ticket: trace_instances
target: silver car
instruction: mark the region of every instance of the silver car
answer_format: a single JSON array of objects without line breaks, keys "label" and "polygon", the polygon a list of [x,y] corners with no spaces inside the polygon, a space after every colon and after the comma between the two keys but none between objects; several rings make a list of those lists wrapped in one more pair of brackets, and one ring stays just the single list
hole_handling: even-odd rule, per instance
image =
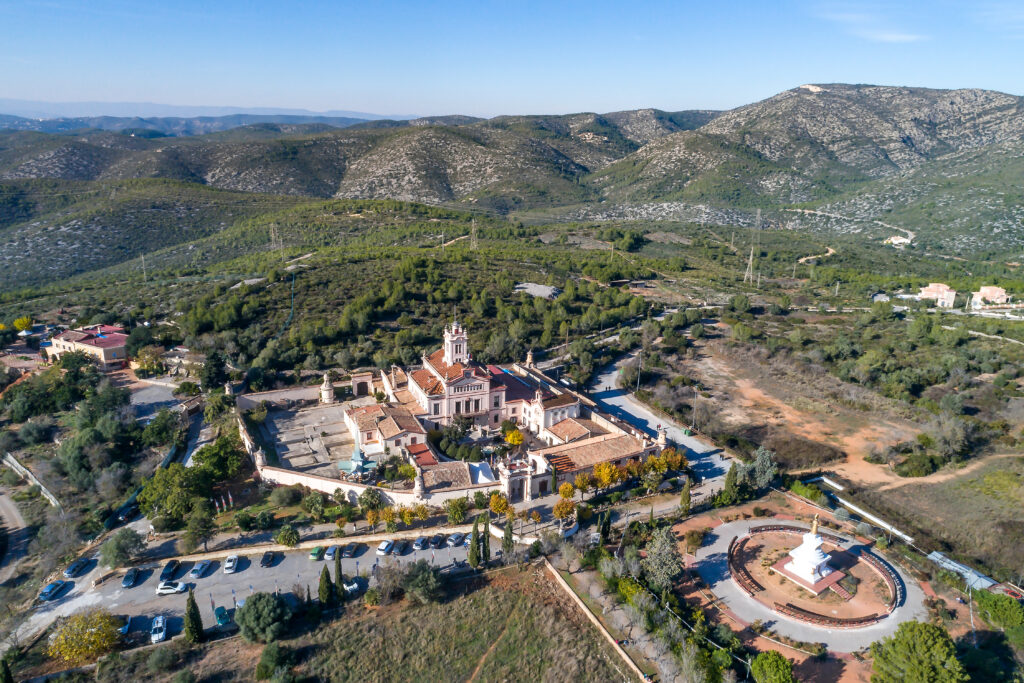
[{"label": "silver car", "polygon": [[212,563],[208,560],[201,560],[195,564],[189,573],[190,578],[196,579],[200,578],[204,575]]}]

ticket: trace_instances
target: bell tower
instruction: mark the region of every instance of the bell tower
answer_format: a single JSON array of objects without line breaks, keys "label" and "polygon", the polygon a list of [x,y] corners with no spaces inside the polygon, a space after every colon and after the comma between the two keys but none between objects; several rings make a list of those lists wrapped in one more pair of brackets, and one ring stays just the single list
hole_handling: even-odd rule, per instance
[{"label": "bell tower", "polygon": [[467,363],[469,359],[468,342],[468,335],[457,319],[454,319],[450,326],[446,326],[444,333],[444,364],[451,365],[457,363]]}]

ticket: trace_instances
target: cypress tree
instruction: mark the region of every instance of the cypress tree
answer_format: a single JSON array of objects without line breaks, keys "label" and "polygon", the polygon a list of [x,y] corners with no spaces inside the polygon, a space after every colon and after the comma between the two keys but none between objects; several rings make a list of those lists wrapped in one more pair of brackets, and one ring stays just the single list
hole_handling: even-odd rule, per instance
[{"label": "cypress tree", "polygon": [[736,503],[739,497],[738,480],[738,475],[735,461],[730,467],[726,475],[722,491],[720,495],[722,505],[731,505]]},{"label": "cypress tree", "polygon": [[318,595],[320,603],[322,607],[328,607],[333,604],[334,588],[328,568],[324,566],[321,574]]},{"label": "cypress tree", "polygon": [[485,565],[489,564],[491,556],[489,541],[490,537],[489,526],[489,513],[485,513],[484,527],[483,529],[481,541],[481,557],[482,561]]},{"label": "cypress tree", "polygon": [[187,641],[194,644],[202,642],[204,638],[204,630],[199,610],[193,592],[190,588],[186,604],[184,619],[184,634]]},{"label": "cypress tree", "polygon": [[474,520],[474,522],[468,554],[468,562],[472,568],[476,569],[480,563],[480,549],[479,520],[479,514]]},{"label": "cypress tree", "polygon": [[334,563],[335,579],[335,595],[339,600],[344,594],[343,578],[341,560],[341,551],[339,547],[335,553]]},{"label": "cypress tree", "polygon": [[680,497],[680,514],[684,517],[689,516],[692,503],[690,477],[685,477]]},{"label": "cypress tree", "polygon": [[7,661],[8,660],[4,659],[0,661],[0,683],[14,683],[14,680]]},{"label": "cypress tree", "polygon": [[506,562],[509,561],[514,552],[515,544],[513,537],[512,524],[511,520],[507,520],[505,526],[502,544],[502,549]]}]

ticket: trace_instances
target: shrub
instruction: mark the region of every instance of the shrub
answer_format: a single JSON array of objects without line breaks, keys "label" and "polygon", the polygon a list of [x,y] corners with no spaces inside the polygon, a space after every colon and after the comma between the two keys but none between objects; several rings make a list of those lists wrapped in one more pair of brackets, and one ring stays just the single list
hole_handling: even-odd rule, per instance
[{"label": "shrub", "polygon": [[621,599],[628,604],[632,604],[636,595],[643,592],[643,589],[638,582],[628,576],[622,576],[618,582],[618,593]]},{"label": "shrub", "polygon": [[291,653],[288,648],[275,642],[270,642],[264,648],[256,668],[255,677],[258,680],[263,680],[270,679],[280,669],[289,666],[291,662]]},{"label": "shrub", "polygon": [[619,503],[622,499],[624,494],[621,491],[617,491],[609,494],[608,499],[611,504],[615,504]]},{"label": "shrub", "polygon": [[147,668],[151,673],[156,674],[168,671],[174,666],[178,659],[177,655],[175,654],[170,646],[165,645],[157,648],[151,653],[147,659]]},{"label": "shrub", "polygon": [[792,492],[821,505],[827,504],[827,499],[824,493],[818,487],[813,484],[806,484],[798,480],[794,480],[789,487]]},{"label": "shrub", "polygon": [[273,505],[280,507],[285,507],[297,504],[302,498],[302,492],[300,488],[296,487],[279,487],[274,489],[270,496],[270,500]]},{"label": "shrub", "polygon": [[368,589],[364,595],[364,603],[369,606],[376,606],[380,604],[380,593],[376,586]]},{"label": "shrub", "polygon": [[289,547],[294,547],[298,544],[300,539],[298,531],[294,529],[290,524],[284,524],[275,537],[275,541],[280,544]]},{"label": "shrub", "polygon": [[441,598],[443,591],[442,581],[438,569],[431,566],[426,560],[422,559],[410,565],[402,582],[402,586],[409,598],[417,603],[424,604],[437,601]]},{"label": "shrub", "polygon": [[856,532],[860,535],[864,537],[870,537],[874,530],[872,526],[866,522],[861,521],[856,528]]}]

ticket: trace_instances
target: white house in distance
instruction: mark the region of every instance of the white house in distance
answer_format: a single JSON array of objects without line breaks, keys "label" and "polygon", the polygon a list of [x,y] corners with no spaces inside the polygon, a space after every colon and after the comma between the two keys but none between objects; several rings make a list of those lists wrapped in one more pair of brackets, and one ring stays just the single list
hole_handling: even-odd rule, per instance
[{"label": "white house in distance", "polygon": [[921,288],[917,298],[922,301],[927,300],[934,300],[937,308],[953,308],[956,294],[956,290],[943,283],[931,283],[926,287]]},{"label": "white house in distance", "polygon": [[971,303],[971,307],[975,309],[981,308],[987,305],[1004,305],[1010,302],[1010,298],[1004,288],[996,286],[983,286],[977,291],[972,293]]}]

